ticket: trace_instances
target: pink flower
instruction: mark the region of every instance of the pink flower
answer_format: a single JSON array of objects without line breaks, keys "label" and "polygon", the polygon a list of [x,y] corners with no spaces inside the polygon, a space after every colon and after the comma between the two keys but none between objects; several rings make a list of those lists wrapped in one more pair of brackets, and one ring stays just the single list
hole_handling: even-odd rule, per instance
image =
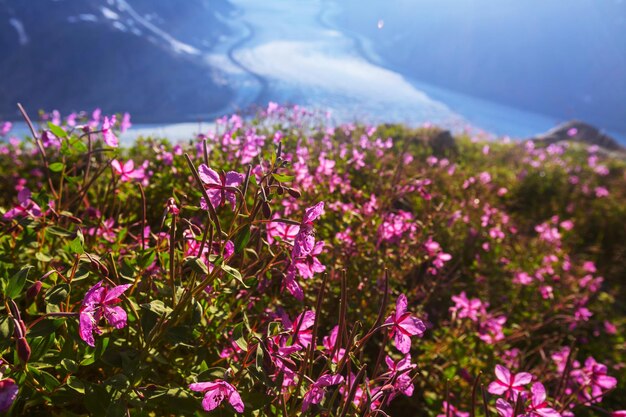
[{"label": "pink flower", "polygon": [[555,410],[549,407],[546,401],[546,394],[544,386],[539,382],[536,383],[531,386],[531,404],[527,407],[526,412],[526,417],[561,417],[561,414]]},{"label": "pink flower", "polygon": [[499,316],[492,316],[490,315],[483,320],[479,325],[478,334],[480,339],[486,343],[491,344],[499,341],[504,339],[503,327],[506,322],[507,318],[503,315]]},{"label": "pink flower", "polygon": [[588,357],[585,361],[583,369],[572,372],[572,376],[576,378],[579,384],[586,387],[582,394],[587,400],[591,400],[593,402],[600,402],[604,393],[616,387],[617,383],[617,379],[607,375],[607,369],[606,365],[599,363],[592,357]]},{"label": "pink flower", "polygon": [[[338,331],[339,327],[335,326],[332,330],[329,336],[324,336],[322,343],[323,346],[329,356],[332,354],[335,349],[337,343]],[[339,348],[335,353],[335,355],[331,358],[332,362],[337,363],[342,359],[345,354],[345,348]]]},{"label": "pink flower", "polygon": [[0,124],[0,136],[4,136],[8,134],[12,128],[12,123],[10,122],[2,122],[4,123]]},{"label": "pink flower", "polygon": [[29,216],[37,218],[42,216],[42,212],[40,206],[35,203],[31,198],[31,193],[28,188],[24,187],[19,191],[18,196],[18,205],[6,212],[2,217],[6,220],[10,220],[19,217]]},{"label": "pink flower", "polygon": [[[304,296],[302,289],[295,279],[297,273],[302,267],[298,268],[298,263],[312,254],[314,249],[321,251],[322,248],[316,247],[314,234],[313,223],[316,219],[322,215],[324,211],[324,201],[306,209],[299,230],[294,239],[294,245],[291,254],[292,261],[287,270],[283,284],[286,289],[297,299],[302,300]],[[321,270],[322,265],[312,264],[312,267],[317,270]]]},{"label": "pink flower", "polygon": [[311,251],[304,257],[296,259],[293,261],[297,269],[300,276],[305,279],[308,279],[313,277],[315,273],[320,273],[325,271],[326,267],[317,259],[317,255],[319,255],[323,252],[324,244],[323,240],[315,243],[315,245]]},{"label": "pink flower", "polygon": [[119,147],[119,141],[113,132],[113,127],[116,121],[116,116],[112,115],[111,118],[105,116],[102,126],[102,130],[104,142],[109,146],[114,147]]},{"label": "pink flower", "polygon": [[516,272],[514,277],[513,279],[513,283],[524,285],[528,285],[532,283],[533,280],[531,276],[527,273],[523,271],[519,272]]},{"label": "pink flower", "polygon": [[416,368],[417,365],[411,363],[411,357],[409,353],[404,358],[400,359],[396,364],[391,357],[387,356],[385,359],[386,364],[389,368],[388,377],[389,380],[396,380],[393,384],[396,391],[389,396],[389,401],[391,401],[397,392],[401,393],[407,396],[412,396],[414,389],[410,372],[412,369]]},{"label": "pink flower", "polygon": [[213,382],[203,382],[193,383],[188,386],[193,391],[205,393],[202,403],[204,410],[211,411],[216,408],[226,399],[233,408],[239,413],[243,413],[244,409],[244,405],[240,395],[234,386],[227,382],[222,380],[217,380]]},{"label": "pink flower", "polygon": [[407,233],[411,236],[413,236],[417,229],[415,222],[411,213],[405,211],[399,210],[398,213],[387,213],[384,217],[383,223],[379,226],[377,246],[384,242],[391,243],[397,243]]},{"label": "pink flower", "polygon": [[326,387],[343,383],[345,378],[341,375],[336,375],[324,374],[318,378],[318,380],[312,383],[309,389],[305,394],[303,399],[302,408],[302,412],[306,412],[311,404],[319,404],[323,399],[326,392]]},{"label": "pink flower", "polygon": [[467,412],[461,411],[451,404],[446,401],[443,401],[443,413],[436,416],[439,417],[447,417],[449,412],[449,417],[469,417],[471,413]]},{"label": "pink flower", "polygon": [[311,344],[312,338],[312,330],[315,320],[315,313],[311,310],[307,310],[296,317],[292,324],[287,317],[283,317],[283,324],[287,327],[291,327],[291,334],[294,339],[294,344],[300,345],[302,347],[307,347]]},{"label": "pink flower", "polygon": [[17,396],[18,391],[18,387],[14,380],[10,378],[0,380],[0,414],[8,411],[12,405],[14,401]]},{"label": "pink flower", "polygon": [[492,394],[499,395],[505,394],[505,398],[508,399],[512,397],[515,400],[520,392],[525,390],[524,386],[530,383],[532,379],[532,375],[528,373],[524,372],[513,375],[511,373],[508,369],[500,365],[496,365],[495,369],[495,373],[497,380],[491,383],[488,388],[488,392]]},{"label": "pink flower", "polygon": [[502,398],[498,398],[496,402],[496,409],[500,417],[513,417],[514,413],[514,409],[512,405],[503,399]]},{"label": "pink flower", "polygon": [[130,120],[131,118],[129,113],[124,113],[120,126],[120,132],[123,133],[126,131],[131,128],[132,124]]},{"label": "pink flower", "polygon": [[596,187],[594,191],[597,198],[607,197],[609,194],[608,188],[600,186],[598,187]]},{"label": "pink flower", "polygon": [[141,180],[145,177],[145,173],[143,168],[134,169],[134,160],[128,160],[122,165],[120,161],[116,160],[111,161],[111,165],[115,172],[120,175],[120,180],[123,182],[127,182],[133,179]]},{"label": "pink flower", "polygon": [[[199,175],[201,180],[205,185],[211,204],[216,208],[223,205],[228,201],[231,205],[233,209],[236,203],[236,192],[228,189],[234,188],[240,185],[243,181],[243,175],[233,171],[226,173],[219,174],[215,171],[203,163],[199,168]],[[201,207],[206,210],[208,207],[206,202],[203,197],[201,200]]]},{"label": "pink flower", "polygon": [[[554,362],[557,368],[557,371],[562,374],[564,372],[567,365],[568,359],[571,353],[571,349],[566,346],[555,352],[551,356],[551,358]],[[580,367],[580,363],[576,360],[572,360],[571,363],[572,368],[576,369]]]},{"label": "pink flower", "polygon": [[116,329],[120,329],[126,327],[127,316],[125,311],[120,307],[114,305],[121,301],[118,297],[124,293],[132,284],[121,285],[110,288],[106,286],[100,281],[86,292],[80,312],[79,321],[79,336],[89,345],[94,347],[95,343],[93,333],[100,334],[102,333],[98,326],[98,322],[104,317],[108,323]]},{"label": "pink flower", "polygon": [[481,300],[477,298],[468,299],[466,295],[465,290],[458,295],[452,297],[452,301],[456,302],[454,306],[450,308],[451,313],[455,314],[456,312],[458,318],[468,318],[474,322],[478,321],[480,315],[485,314],[485,307]]},{"label": "pink flower", "polygon": [[384,324],[391,324],[391,333],[392,337],[395,337],[395,346],[400,352],[405,354],[409,352],[411,345],[410,336],[416,336],[421,337],[427,328],[422,321],[407,312],[407,299],[404,294],[400,294],[397,300],[395,314],[390,315],[386,320]]},{"label": "pink flower", "polygon": [[275,239],[278,237],[284,242],[293,243],[300,229],[300,226],[282,222],[276,221],[272,221],[267,224],[267,238],[269,245],[273,244]]}]

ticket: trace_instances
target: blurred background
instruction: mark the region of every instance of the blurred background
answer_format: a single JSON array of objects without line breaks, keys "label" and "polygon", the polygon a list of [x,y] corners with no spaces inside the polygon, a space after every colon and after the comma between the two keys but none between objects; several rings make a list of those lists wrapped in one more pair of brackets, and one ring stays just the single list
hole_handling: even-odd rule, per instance
[{"label": "blurred background", "polygon": [[576,119],[588,122],[624,141],[626,134],[626,2],[617,0],[144,0],[0,0],[0,120],[18,120],[15,104],[21,101],[29,111],[58,109],[62,114],[100,107],[105,113],[130,112],[136,124],[162,125],[211,120],[224,114],[266,105],[270,101],[302,105],[330,111],[338,121],[363,120],[370,122],[403,122],[413,125],[431,122],[462,130],[470,126],[500,135],[526,137],[545,130],[564,120]]}]

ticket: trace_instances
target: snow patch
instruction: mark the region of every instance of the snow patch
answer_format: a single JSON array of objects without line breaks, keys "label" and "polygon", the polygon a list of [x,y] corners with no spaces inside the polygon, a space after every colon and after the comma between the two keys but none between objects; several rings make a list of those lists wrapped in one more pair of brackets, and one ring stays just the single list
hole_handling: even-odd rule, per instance
[{"label": "snow patch", "polygon": [[114,28],[123,32],[127,32],[127,28],[122,22],[118,21],[114,21],[112,25],[113,25]]},{"label": "snow patch", "polygon": [[159,28],[135,11],[129,3],[125,0],[116,0],[117,9],[121,12],[126,13],[139,25],[168,44],[173,52],[178,53],[182,53],[192,55],[200,55],[200,51],[191,45],[185,43],[178,40],[166,32]]},{"label": "snow patch", "polygon": [[117,13],[110,9],[106,7],[101,7],[100,9],[104,17],[111,20],[115,20],[119,19],[119,15]]},{"label": "snow patch", "polygon": [[28,44],[29,40],[28,36],[21,21],[18,19],[14,18],[10,18],[9,23],[13,26],[16,31],[18,35],[18,40],[20,44],[20,45],[24,45]]}]

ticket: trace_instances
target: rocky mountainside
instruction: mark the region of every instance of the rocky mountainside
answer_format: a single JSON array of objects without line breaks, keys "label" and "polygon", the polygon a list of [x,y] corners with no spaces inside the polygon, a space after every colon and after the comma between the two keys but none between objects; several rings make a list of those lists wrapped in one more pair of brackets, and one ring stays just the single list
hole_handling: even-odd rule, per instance
[{"label": "rocky mountainside", "polygon": [[232,10],[226,0],[0,0],[0,98],[0,119],[16,118],[15,103],[21,101],[30,111],[58,109],[62,112],[100,107],[105,111],[130,111],[135,121],[160,122],[201,119],[224,107],[232,95],[221,79],[219,68],[209,65],[206,55],[228,30],[225,21]]},{"label": "rocky mountainside", "polygon": [[531,139],[541,143],[548,144],[557,143],[563,141],[573,141],[582,142],[591,145],[595,145],[610,151],[624,151],[624,147],[619,144],[617,140],[593,126],[580,121],[572,120],[559,125],[545,133]]}]

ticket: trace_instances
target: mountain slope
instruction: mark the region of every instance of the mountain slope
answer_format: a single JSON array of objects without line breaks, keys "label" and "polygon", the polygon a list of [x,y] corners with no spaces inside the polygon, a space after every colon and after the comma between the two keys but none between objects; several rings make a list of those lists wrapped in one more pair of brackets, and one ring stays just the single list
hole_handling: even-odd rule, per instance
[{"label": "mountain slope", "polygon": [[222,18],[232,11],[226,0],[187,0],[183,2],[171,0],[35,0],[26,2],[18,0],[0,0],[0,50],[4,52],[0,64],[0,118],[15,118],[15,102],[21,101],[31,110],[57,108],[63,112],[100,107],[106,112],[127,111],[132,113],[135,121],[159,122],[203,119],[226,105],[233,94],[222,84],[219,69],[210,66],[204,56],[227,30]]}]

